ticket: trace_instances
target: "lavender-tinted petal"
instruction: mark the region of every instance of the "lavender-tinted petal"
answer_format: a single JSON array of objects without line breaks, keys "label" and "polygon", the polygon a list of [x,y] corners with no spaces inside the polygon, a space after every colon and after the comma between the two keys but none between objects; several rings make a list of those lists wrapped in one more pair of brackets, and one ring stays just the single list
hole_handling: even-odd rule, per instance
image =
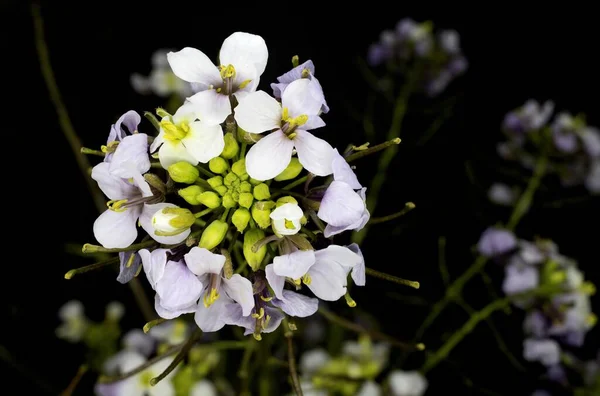
[{"label": "lavender-tinted petal", "polygon": [[[120,269],[119,274],[117,277],[117,281],[123,284],[127,283],[135,277],[141,264],[141,257],[137,252],[133,252],[119,252],[120,265]],[[130,263],[129,266],[126,264]],[[131,258],[133,255],[133,259]]]},{"label": "lavender-tinted petal", "polygon": [[156,283],[156,291],[161,299],[161,305],[165,308],[171,310],[176,310],[185,308],[195,303],[199,298],[203,290],[203,286],[197,276],[188,269],[184,262],[169,261],[165,267],[163,277]]},{"label": "lavender-tinted petal", "polygon": [[536,288],[539,284],[539,273],[537,267],[527,266],[523,266],[515,264],[506,266],[505,275],[502,287],[505,294],[510,295],[524,292]]},{"label": "lavender-tinted petal", "polygon": [[154,351],[155,345],[155,341],[153,337],[148,334],[144,333],[141,329],[133,329],[127,332],[123,338],[123,343],[126,349],[134,350],[147,357]]},{"label": "lavender-tinted petal", "polygon": [[295,292],[287,290],[283,290],[282,299],[276,298],[272,300],[272,304],[277,307],[282,309],[286,313],[291,316],[300,317],[305,317],[313,315],[318,310],[318,299],[305,296]]},{"label": "lavender-tinted petal", "polygon": [[555,340],[549,339],[537,339],[529,338],[523,341],[523,357],[528,361],[538,361],[546,366],[551,366],[560,362],[560,352],[561,352],[559,344]]},{"label": "lavender-tinted petal", "polygon": [[155,297],[155,309],[157,313],[161,318],[170,320],[178,317],[184,314],[195,312],[197,307],[195,303],[183,308],[175,310],[171,310],[164,307],[161,303],[160,295],[156,294]]},{"label": "lavender-tinted petal", "polygon": [[[198,304],[194,317],[196,323],[201,330],[205,332],[212,332],[217,331],[224,327],[227,322],[226,321],[228,309],[228,305],[233,301],[226,296],[221,295],[215,302],[208,307],[206,307],[202,302]],[[241,306],[238,304],[233,304],[239,307],[241,314]]]},{"label": "lavender-tinted petal", "polygon": [[493,227],[490,227],[483,232],[477,246],[479,253],[487,257],[491,257],[503,254],[508,252],[515,248],[517,242],[514,234],[509,231]]}]

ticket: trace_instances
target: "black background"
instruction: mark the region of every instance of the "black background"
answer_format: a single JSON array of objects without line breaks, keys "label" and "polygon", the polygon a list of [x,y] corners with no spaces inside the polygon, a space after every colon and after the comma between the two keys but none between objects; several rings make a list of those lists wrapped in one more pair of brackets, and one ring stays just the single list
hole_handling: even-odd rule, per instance
[{"label": "black background", "polygon": [[[447,236],[447,259],[451,275],[456,278],[473,261],[472,249],[484,227],[506,219],[509,213],[486,202],[486,188],[499,177],[495,148],[503,115],[530,98],[554,100],[559,110],[587,113],[590,125],[600,125],[597,108],[600,85],[594,14],[589,10],[533,10],[485,5],[440,8],[433,4],[387,6],[380,2],[333,6],[298,2],[288,5],[242,7],[229,3],[182,2],[78,2],[42,1],[47,43],[58,84],[74,125],[85,147],[97,148],[104,143],[111,124],[126,110],[148,111],[163,103],[158,98],[138,96],[128,84],[131,72],[149,73],[151,55],[156,48],[197,47],[214,59],[224,38],[236,30],[263,35],[269,48],[269,62],[260,82],[262,89],[290,67],[292,55],[313,60],[331,110],[320,134],[338,147],[363,143],[361,124],[355,120],[349,107],[364,110],[367,87],[355,63],[382,29],[391,28],[403,17],[433,21],[437,27],[457,29],[471,67],[465,77],[453,83],[444,99],[456,94],[458,98],[452,119],[422,148],[414,145],[432,119],[422,114],[429,102],[418,101],[402,132],[403,141],[390,173],[376,216],[394,212],[407,201],[416,202],[416,210],[394,223],[374,226],[363,248],[369,267],[422,282],[418,291],[370,278],[366,287],[352,292],[360,307],[380,319],[382,331],[408,341],[427,312],[427,307],[413,307],[393,299],[392,293],[420,297],[432,303],[444,294],[437,268],[437,237]],[[5,92],[4,154],[7,159],[7,219],[26,213],[27,222],[17,221],[19,232],[11,233],[3,264],[10,271],[3,281],[2,346],[10,353],[12,364],[3,359],[0,375],[25,392],[55,394],[66,386],[84,357],[80,348],[54,338],[57,308],[71,298],[83,300],[89,317],[101,319],[106,302],[119,299],[129,307],[124,326],[139,327],[144,323],[127,289],[115,281],[112,272],[103,271],[67,281],[62,278],[68,269],[88,264],[89,260],[65,253],[65,243],[94,242],[91,226],[97,214],[62,132],[39,70],[28,2],[0,2],[4,86],[18,90]],[[484,391],[466,388],[461,374],[471,377],[476,385],[503,394],[529,394],[535,387],[535,374],[518,373],[497,350],[488,328],[483,325],[452,352],[451,363],[442,364],[430,374],[431,394],[480,394]],[[562,252],[577,259],[590,280],[597,280],[598,200],[589,200],[559,209],[536,207],[518,228],[521,237],[547,236],[558,242]],[[468,318],[459,309],[450,309],[427,334],[424,342],[436,349],[444,333],[452,332]],[[498,312],[494,320],[516,355],[520,355],[522,317],[517,311],[510,317]],[[466,290],[470,301],[479,309],[491,299],[478,279]],[[382,141],[392,113],[381,100],[376,123]],[[357,163],[359,179],[368,182],[374,157]],[[585,195],[583,188],[543,194],[542,199]],[[597,330],[590,335],[585,353],[591,356],[598,346]],[[466,160],[471,160],[477,182],[475,186],[465,174]],[[498,288],[503,276],[499,268],[488,271]],[[349,318],[350,311],[342,301],[331,306]],[[406,368],[419,367],[421,360],[415,355]],[[76,394],[90,394],[89,381]],[[558,186],[550,179],[548,188]]]}]

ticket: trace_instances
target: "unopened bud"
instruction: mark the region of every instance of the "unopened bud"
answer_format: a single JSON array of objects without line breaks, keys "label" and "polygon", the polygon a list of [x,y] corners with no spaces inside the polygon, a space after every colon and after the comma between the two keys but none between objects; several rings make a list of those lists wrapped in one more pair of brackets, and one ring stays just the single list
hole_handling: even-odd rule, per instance
[{"label": "unopened bud", "polygon": [[195,182],[199,176],[199,172],[197,168],[189,163],[184,161],[180,161],[168,167],[168,172],[171,178],[176,182],[180,183],[191,184]]},{"label": "unopened bud", "polygon": [[292,63],[293,67],[297,67],[299,64],[299,59],[298,55],[294,55],[292,58]]},{"label": "unopened bud", "polygon": [[269,187],[268,185],[264,183],[260,183],[254,187],[253,192],[254,198],[255,198],[260,201],[269,199],[271,195],[270,194]]},{"label": "unopened bud", "polygon": [[[256,222],[260,228],[268,228],[271,224],[271,220],[270,216],[272,208],[274,204],[272,201],[264,201],[260,202],[256,202],[252,207],[251,213],[253,218]],[[273,205],[265,205],[269,202],[273,204]]]},{"label": "unopened bud", "polygon": [[222,154],[221,152],[221,157],[228,159],[232,159],[238,154],[239,150],[239,145],[232,133],[228,132],[224,136],[225,145]]},{"label": "unopened bud", "polygon": [[245,208],[250,209],[252,205],[254,198],[252,194],[248,192],[243,192],[245,193],[240,193],[239,196],[238,201],[239,205]]},{"label": "unopened bud", "polygon": [[251,216],[249,210],[245,208],[239,208],[233,213],[232,218],[232,222],[236,227],[239,232],[243,232],[246,228],[250,220]]},{"label": "unopened bud", "polygon": [[257,142],[264,137],[263,136],[262,134],[251,133],[247,132],[238,126],[237,131],[238,139],[243,142],[250,144],[253,144]]},{"label": "unopened bud", "polygon": [[212,158],[209,162],[209,167],[210,171],[217,174],[221,174],[225,173],[228,169],[229,167],[227,162],[224,158],[220,157],[214,157],[216,158]]},{"label": "unopened bud", "polygon": [[214,189],[218,187],[223,185],[223,177],[221,176],[217,176],[207,179],[208,184]]},{"label": "unopened bud", "polygon": [[227,233],[228,229],[228,225],[226,222],[219,220],[215,220],[207,226],[203,232],[199,243],[199,247],[204,248],[210,250],[214,248],[220,244],[224,239]]},{"label": "unopened bud", "polygon": [[207,191],[198,195],[197,198],[198,202],[199,202],[209,208],[214,209],[220,206],[221,204],[221,197],[216,193],[211,191]]},{"label": "unopened bud", "polygon": [[204,192],[200,186],[196,185],[192,185],[185,188],[178,190],[178,195],[184,199],[185,201],[191,205],[198,205],[202,203],[198,200],[198,196]]},{"label": "unopened bud", "polygon": [[257,228],[253,228],[246,231],[244,235],[243,252],[244,257],[247,261],[248,265],[255,271],[259,269],[262,262],[266,254],[267,250],[266,245],[261,247],[255,252],[253,252],[252,248],[256,243],[265,238],[265,232],[262,230]]},{"label": "unopened bud", "polygon": [[152,218],[152,223],[156,235],[161,236],[171,236],[179,234],[190,228],[196,219],[192,212],[188,209],[176,207],[167,207],[156,212]]},{"label": "unopened bud", "polygon": [[144,173],[144,178],[149,185],[157,190],[162,194],[166,194],[167,190],[167,188],[165,184],[156,174],[150,173],[146,173],[145,175]]},{"label": "unopened bud", "polygon": [[247,181],[242,181],[239,186],[239,189],[240,193],[251,193],[252,191],[253,186]]},{"label": "unopened bud", "polygon": [[297,157],[293,157],[288,165],[285,170],[278,175],[273,179],[276,181],[284,181],[293,179],[297,177],[301,172],[303,168],[299,161]]},{"label": "unopened bud", "polygon": [[241,159],[237,161],[232,165],[232,172],[236,175],[243,181],[245,181],[249,179],[249,177],[246,171],[246,168],[245,159]]},{"label": "unopened bud", "polygon": [[301,227],[300,220],[303,215],[303,211],[297,204],[291,203],[287,203],[278,207],[269,215],[272,220],[273,230],[275,234],[279,236],[286,235],[293,235],[299,232]]},{"label": "unopened bud", "polygon": [[225,186],[232,187],[236,185],[239,185],[240,181],[238,177],[235,173],[231,173],[231,172],[224,177],[223,182]]},{"label": "unopened bud", "polygon": [[279,207],[287,203],[291,203],[297,205],[298,205],[298,202],[294,197],[290,196],[286,196],[279,198],[276,202],[276,206]]},{"label": "unopened bud", "polygon": [[228,208],[232,208],[236,206],[236,203],[231,193],[227,193],[223,196],[222,203],[223,207]]},{"label": "unopened bud", "polygon": [[230,279],[233,275],[233,265],[230,253],[227,249],[221,249],[221,253],[225,258],[225,262],[223,268],[223,273],[226,279]]}]

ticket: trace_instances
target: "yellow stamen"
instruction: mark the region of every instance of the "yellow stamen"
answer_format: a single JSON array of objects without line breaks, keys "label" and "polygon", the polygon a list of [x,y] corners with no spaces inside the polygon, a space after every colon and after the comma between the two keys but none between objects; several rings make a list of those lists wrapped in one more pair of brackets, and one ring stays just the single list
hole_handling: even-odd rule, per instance
[{"label": "yellow stamen", "polygon": [[301,73],[301,77],[304,78],[308,78],[310,74],[310,71],[306,68],[304,68]]},{"label": "yellow stamen", "polygon": [[182,122],[176,125],[172,122],[168,120],[164,120],[159,123],[164,132],[164,138],[170,141],[178,141],[186,137],[190,129],[189,124],[188,126],[187,122]]},{"label": "yellow stamen", "polygon": [[309,285],[310,285],[312,281],[311,276],[307,273],[304,275],[303,275],[302,279],[301,279],[304,284]]},{"label": "yellow stamen", "polygon": [[239,85],[238,89],[240,89],[240,90],[245,88],[252,80],[248,79],[249,80],[245,80]]},{"label": "yellow stamen", "polygon": [[266,315],[265,319],[262,323],[261,326],[263,330],[266,329],[271,319],[271,317],[270,315]]},{"label": "yellow stamen", "polygon": [[233,78],[235,78],[236,72],[236,71],[233,65],[230,64],[225,67],[221,66],[222,67],[220,73],[222,79]]},{"label": "yellow stamen", "polygon": [[254,333],[253,336],[256,339],[254,340],[261,341],[262,339],[262,337],[260,333]]},{"label": "yellow stamen", "polygon": [[357,304],[356,303],[347,292],[345,295],[345,299],[347,303],[348,306],[352,308],[356,307]]},{"label": "yellow stamen", "polygon": [[295,229],[294,223],[291,221],[287,219],[284,220],[284,225],[286,229]]},{"label": "yellow stamen", "polygon": [[260,296],[261,300],[266,301],[264,302],[269,302],[274,298],[272,297],[268,297]]},{"label": "yellow stamen", "polygon": [[596,325],[598,319],[596,315],[594,313],[590,313],[586,318],[585,323],[590,327],[592,327]]},{"label": "yellow stamen", "polygon": [[293,280],[294,284],[298,286],[302,285],[301,284],[301,278]]},{"label": "yellow stamen", "polygon": [[251,316],[256,319],[262,319],[264,316],[265,312],[263,307],[261,307],[259,311],[259,313],[253,313]]},{"label": "yellow stamen", "polygon": [[207,308],[211,306],[219,297],[219,294],[215,288],[211,288],[210,292],[206,293],[203,299],[204,306]]},{"label": "yellow stamen", "polygon": [[111,200],[107,202],[107,207],[111,210],[117,212],[122,212],[126,210],[126,208],[122,207],[128,200],[126,199],[122,199],[124,200]]},{"label": "yellow stamen", "polygon": [[131,267],[131,266],[133,263],[135,258],[135,254],[131,254],[131,255],[128,260],[126,266],[127,268]]},{"label": "yellow stamen", "polygon": [[282,112],[282,119],[283,121],[287,121],[289,117],[289,109],[287,107],[283,107]]}]

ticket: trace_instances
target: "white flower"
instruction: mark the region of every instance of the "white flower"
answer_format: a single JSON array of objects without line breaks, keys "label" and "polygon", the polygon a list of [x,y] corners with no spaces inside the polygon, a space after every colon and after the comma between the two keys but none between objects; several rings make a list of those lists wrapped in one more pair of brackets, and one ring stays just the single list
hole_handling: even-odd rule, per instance
[{"label": "white flower", "polygon": [[324,220],[327,224],[324,233],[324,237],[329,237],[340,233],[347,230],[359,230],[363,228],[370,218],[370,214],[366,206],[366,188],[362,187],[353,171],[345,159],[334,148],[332,162],[332,169],[334,177],[334,181],[329,185],[323,197],[317,214],[320,219]]},{"label": "white flower", "polygon": [[159,146],[158,156],[162,167],[166,169],[172,164],[182,161],[188,162],[195,165],[199,162],[206,163],[221,154],[225,145],[222,127],[219,125],[209,124],[204,121],[197,120],[199,113],[192,103],[186,101],[176,112],[173,116],[164,116],[160,123],[161,127],[159,134],[152,143],[149,151],[154,152]]},{"label": "white flower", "polygon": [[149,334],[150,336],[159,341],[164,342],[170,345],[178,345],[184,342],[188,337],[190,332],[190,328],[184,320],[178,319],[173,319],[155,326],[150,329]]},{"label": "white flower", "polygon": [[283,235],[293,235],[299,232],[301,228],[300,222],[303,215],[302,209],[296,203],[285,203],[277,208],[269,215],[272,220],[272,226],[275,233],[280,236]]},{"label": "white flower", "polygon": [[162,49],[156,51],[152,56],[152,70],[147,78],[135,72],[131,77],[131,83],[135,91],[142,94],[146,94],[153,93],[162,97],[166,97],[172,94],[176,94],[182,97],[187,97],[193,93],[190,84],[177,77],[170,68],[167,59],[167,54],[169,50]]},{"label": "white flower", "polygon": [[560,352],[561,352],[559,344],[555,340],[549,339],[539,339],[529,338],[524,340],[523,347],[523,356],[526,361],[538,361],[546,366],[551,366],[560,362]]},{"label": "white flower", "polygon": [[218,396],[218,391],[213,383],[206,379],[202,379],[194,384],[190,391],[190,396]]},{"label": "white flower", "polygon": [[124,335],[122,341],[123,345],[126,350],[136,351],[146,357],[147,357],[154,351],[156,342],[153,337],[149,334],[144,333],[144,331],[140,329],[132,329]]},{"label": "white flower", "polygon": [[317,138],[307,131],[326,125],[318,115],[325,100],[320,85],[308,79],[298,79],[289,84],[282,93],[282,100],[281,104],[262,90],[250,94],[240,102],[235,111],[235,119],[240,127],[250,133],[261,133],[274,130],[251,147],[246,157],[246,169],[249,176],[260,181],[274,178],[289,165],[295,147],[300,162],[305,169],[318,176],[326,176],[332,173],[331,163],[333,156],[333,148],[324,140]]},{"label": "white flower", "polygon": [[214,125],[222,123],[232,111],[230,99],[231,94],[239,101],[247,94],[255,91],[266,65],[268,57],[268,50],[265,42],[260,36],[242,32],[236,32],[229,36],[223,43],[219,55],[220,66],[218,67],[202,52],[196,49],[187,47],[177,52],[171,52],[167,54],[168,61],[174,73],[182,79],[191,83],[195,91],[199,91],[188,99],[196,105],[201,119],[208,124]]},{"label": "white flower", "polygon": [[123,304],[119,302],[115,301],[109,303],[106,307],[106,317],[111,320],[116,322],[120,320],[124,315],[125,311],[125,308]]},{"label": "white flower", "polygon": [[88,320],[84,314],[84,308],[82,303],[77,300],[71,300],[63,305],[58,311],[58,315],[63,322],[56,330],[57,337],[75,343],[81,341],[88,327]]},{"label": "white flower", "polygon": [[299,366],[301,371],[303,375],[309,375],[318,371],[324,366],[332,359],[325,349],[321,348],[309,350],[302,354],[299,360]]},{"label": "white flower", "polygon": [[393,396],[422,396],[425,392],[428,386],[427,379],[420,373],[416,371],[409,371],[393,370],[389,376],[389,383],[391,394]]},{"label": "white flower", "polygon": [[383,394],[382,391],[381,386],[375,382],[371,380],[367,380],[369,381],[365,381],[358,391],[356,395],[357,396],[380,396]]}]

